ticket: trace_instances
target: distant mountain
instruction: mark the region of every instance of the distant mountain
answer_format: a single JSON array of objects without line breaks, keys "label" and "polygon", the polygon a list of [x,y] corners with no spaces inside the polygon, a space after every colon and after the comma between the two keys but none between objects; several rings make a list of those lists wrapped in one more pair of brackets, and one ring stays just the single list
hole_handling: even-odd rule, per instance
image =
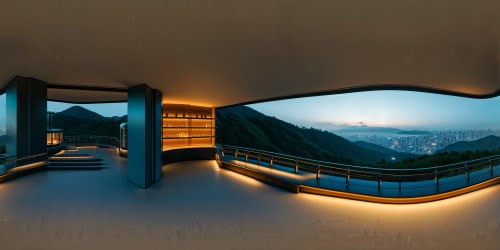
[{"label": "distant mountain", "polygon": [[369,126],[363,125],[365,126],[353,126],[333,131],[331,132],[336,133],[342,134],[349,133],[361,133],[359,134],[366,133],[389,133],[394,134],[400,132],[401,130],[396,128],[386,127],[375,127]]},{"label": "distant mountain", "polygon": [[438,151],[435,153],[451,152],[455,151],[456,152],[472,151],[489,150],[496,150],[500,148],[500,137],[491,135],[474,141],[462,141],[451,144],[446,147],[445,148]]},{"label": "distant mountain", "polygon": [[363,141],[356,141],[355,144],[366,149],[372,150],[373,151],[378,152],[386,156],[385,158],[390,158],[395,157],[397,162],[398,161],[399,161],[407,159],[419,157],[419,155],[414,155],[416,154],[398,152],[382,146],[375,144]]},{"label": "distant mountain", "polygon": [[398,135],[426,135],[431,133],[430,131],[418,130],[405,130],[397,132]]},{"label": "distant mountain", "polygon": [[390,162],[390,156],[359,146],[341,137],[329,132],[311,128],[302,128],[273,117],[267,116],[245,106],[237,106],[228,108],[216,110],[217,128],[217,143],[260,149],[280,153],[326,161],[352,164],[367,163],[374,163],[379,162],[383,159]]},{"label": "distant mountain", "polygon": [[96,113],[79,106],[74,106],[61,112],[56,113],[53,118],[52,128],[64,129],[64,136],[72,136],[81,135],[86,136],[90,135],[103,136],[119,137],[119,125],[123,122],[127,121],[127,116],[117,117],[117,116],[109,118],[108,117],[104,117]]},{"label": "distant mountain", "polygon": [[114,116],[108,119],[115,120],[127,120],[127,115],[123,115],[125,116]]},{"label": "distant mountain", "polygon": [[363,141],[356,141],[355,144],[364,148],[368,149],[385,154],[393,154],[398,153],[395,151],[379,145]]},{"label": "distant mountain", "polygon": [[77,118],[80,119],[92,120],[96,120],[101,121],[108,120],[109,118],[104,117],[97,113],[84,108],[80,106],[73,106],[69,108],[56,114],[61,115]]}]

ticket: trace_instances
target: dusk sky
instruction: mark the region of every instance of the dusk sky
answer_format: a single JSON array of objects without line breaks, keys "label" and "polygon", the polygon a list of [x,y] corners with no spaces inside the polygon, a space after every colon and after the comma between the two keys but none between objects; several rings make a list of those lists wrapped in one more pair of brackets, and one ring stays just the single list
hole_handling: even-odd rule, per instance
[{"label": "dusk sky", "polygon": [[401,91],[372,91],[354,93],[294,99],[255,104],[248,106],[263,113],[301,126],[321,128],[328,130],[333,130],[348,126],[355,126],[362,125],[392,127],[410,129],[452,129],[485,128],[500,128],[500,97],[485,99],[475,99],[419,92]]},{"label": "dusk sky", "polygon": [[[93,104],[79,104],[77,105],[92,111],[96,112],[105,117],[122,116],[127,114],[127,102],[117,103]],[[76,105],[75,104],[71,104],[59,102],[53,102],[49,101],[47,107],[48,111],[56,112],[60,112],[69,108]]]},{"label": "dusk sky", "polygon": [[[475,99],[408,91],[372,91],[355,93],[303,98],[284,100],[250,105],[248,106],[266,114],[302,126],[333,130],[345,127],[362,125],[392,127],[410,129],[480,129],[487,128],[500,129],[500,97],[485,99]],[[107,117],[125,115],[127,111],[127,103],[115,103],[111,104],[93,104],[79,105]],[[74,105],[72,104],[53,102],[48,102],[48,111],[60,112]],[[1,108],[0,113],[0,129],[5,130],[5,108]],[[5,107],[5,95],[0,95],[0,107]]]},{"label": "dusk sky", "polygon": [[[78,105],[100,114],[106,117],[118,116],[122,116],[127,114],[127,103],[111,103],[107,104],[80,104]],[[0,133],[5,133],[5,119],[6,95],[0,95]],[[49,101],[47,107],[48,111],[59,112],[64,110],[76,104],[72,104],[57,102],[53,102]]]}]

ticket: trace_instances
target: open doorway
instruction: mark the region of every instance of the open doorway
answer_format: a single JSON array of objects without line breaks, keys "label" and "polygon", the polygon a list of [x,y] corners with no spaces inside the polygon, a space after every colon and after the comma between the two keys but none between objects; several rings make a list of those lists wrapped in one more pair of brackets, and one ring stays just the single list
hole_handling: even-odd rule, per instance
[{"label": "open doorway", "polygon": [[[47,120],[47,146],[48,152],[52,155],[49,159],[49,169],[100,169],[104,164],[102,157],[96,155],[96,148],[106,148],[107,153],[118,154],[122,140],[120,135],[121,125],[127,122],[127,102],[105,103],[79,104],[52,101],[48,101],[47,104],[48,115]],[[104,152],[98,152],[99,155]]]}]

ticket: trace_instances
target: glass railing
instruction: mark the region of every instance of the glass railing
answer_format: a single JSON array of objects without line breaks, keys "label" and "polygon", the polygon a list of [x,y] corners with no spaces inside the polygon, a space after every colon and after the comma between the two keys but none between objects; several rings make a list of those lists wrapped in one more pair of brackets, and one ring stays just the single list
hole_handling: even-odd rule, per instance
[{"label": "glass railing", "polygon": [[323,175],[335,176],[344,178],[346,186],[349,186],[351,178],[374,181],[378,182],[379,188],[382,181],[399,183],[399,189],[402,182],[433,181],[439,186],[440,179],[455,176],[462,175],[469,179],[477,171],[481,171],[481,174],[486,174],[494,177],[494,167],[500,165],[500,155],[496,155],[469,161],[433,167],[405,169],[376,168],[352,165],[321,161],[294,156],[255,149],[226,145],[217,145],[217,152],[221,160],[235,160],[254,163],[258,165],[271,168],[275,165],[287,168],[296,174],[300,171],[315,173],[318,180]]}]

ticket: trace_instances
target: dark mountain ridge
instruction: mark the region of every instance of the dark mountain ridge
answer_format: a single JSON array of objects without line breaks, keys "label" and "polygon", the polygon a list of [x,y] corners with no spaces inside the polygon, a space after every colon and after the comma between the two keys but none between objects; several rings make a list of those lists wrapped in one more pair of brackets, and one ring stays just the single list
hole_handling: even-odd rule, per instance
[{"label": "dark mountain ridge", "polygon": [[110,118],[105,117],[97,113],[84,108],[80,106],[73,106],[63,111],[57,113],[57,115],[61,115],[80,119],[93,120],[102,121],[110,119]]},{"label": "dark mountain ridge", "polygon": [[127,121],[127,116],[117,117],[118,116],[110,117],[105,117],[92,111],[86,109],[80,106],[73,106],[63,111],[56,113],[53,118],[52,128],[64,129],[64,136],[87,136],[91,135],[102,136],[119,137],[119,125],[123,122]]},{"label": "dark mountain ridge", "polygon": [[451,144],[446,147],[445,148],[438,151],[435,153],[452,152],[459,152],[472,151],[491,150],[495,150],[500,148],[500,137],[492,135],[473,141],[462,141]]},{"label": "dark mountain ridge", "polygon": [[273,117],[267,116],[245,106],[236,106],[223,109],[217,109],[217,143],[260,149],[280,153],[326,161],[352,164],[369,163],[375,163],[383,160],[390,161],[393,155],[364,148],[330,132],[312,128],[302,128]]}]

